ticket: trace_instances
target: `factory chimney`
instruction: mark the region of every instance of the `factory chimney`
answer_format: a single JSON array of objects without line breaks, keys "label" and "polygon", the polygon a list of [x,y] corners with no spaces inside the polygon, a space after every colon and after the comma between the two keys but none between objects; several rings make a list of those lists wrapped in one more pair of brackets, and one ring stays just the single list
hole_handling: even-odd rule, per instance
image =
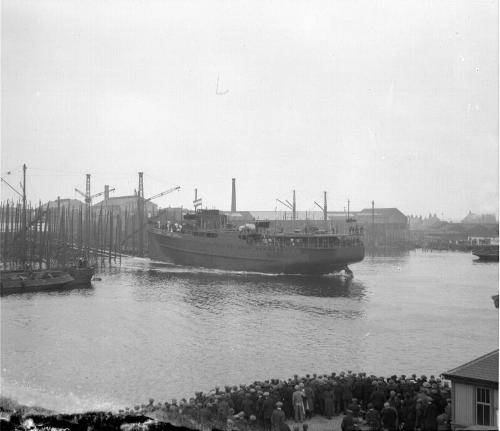
[{"label": "factory chimney", "polygon": [[109,197],[109,185],[105,185],[104,188],[104,201],[108,201]]},{"label": "factory chimney", "polygon": [[235,182],[235,178],[232,178],[232,191],[231,208],[231,212],[236,212],[236,191]]}]

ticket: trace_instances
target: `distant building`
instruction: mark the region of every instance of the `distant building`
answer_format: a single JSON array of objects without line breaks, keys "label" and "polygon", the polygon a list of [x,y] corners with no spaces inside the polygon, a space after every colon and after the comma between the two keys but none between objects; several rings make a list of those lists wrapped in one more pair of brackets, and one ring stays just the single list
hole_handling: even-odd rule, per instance
[{"label": "distant building", "polygon": [[404,228],[408,228],[408,217],[396,208],[366,208],[355,214],[358,223],[365,225],[367,225],[373,222],[375,224],[381,224],[390,225],[394,227]]},{"label": "distant building", "polygon": [[461,221],[461,223],[466,224],[497,224],[496,216],[493,214],[480,214],[482,215],[475,214],[470,211],[469,210],[469,214]]},{"label": "distant building", "polygon": [[452,384],[452,425],[453,429],[458,429],[470,427],[469,429],[497,429],[498,409],[498,401],[499,349],[489,353],[442,374],[445,378],[451,380]]},{"label": "distant building", "polygon": [[84,207],[85,207],[85,203],[77,199],[72,199],[67,198],[63,199],[58,199],[51,201],[47,202],[41,206],[45,209],[48,207],[52,209],[55,208],[70,208],[78,209]]},{"label": "distant building", "polygon": [[[121,196],[111,197],[93,205],[93,209],[94,208],[106,207],[115,211],[119,211],[123,212],[128,211],[130,215],[137,213],[137,207],[138,199],[137,195],[129,195],[127,196]],[[156,216],[158,213],[158,206],[152,202],[146,200],[144,204],[145,211],[148,217]]]},{"label": "distant building", "polygon": [[443,223],[436,215],[429,214],[428,217],[423,218],[422,216],[408,216],[410,230],[419,230],[430,229],[440,225]]},{"label": "distant building", "polygon": [[408,243],[410,239],[409,228],[409,218],[397,208],[366,208],[354,214],[358,224],[364,227],[365,237],[365,243],[368,246],[383,247],[403,246]]}]

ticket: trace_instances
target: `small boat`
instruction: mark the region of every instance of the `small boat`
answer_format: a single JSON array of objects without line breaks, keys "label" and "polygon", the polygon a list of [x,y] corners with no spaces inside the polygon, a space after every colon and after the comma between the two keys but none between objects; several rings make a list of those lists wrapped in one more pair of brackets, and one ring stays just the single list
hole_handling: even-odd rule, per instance
[{"label": "small boat", "polygon": [[59,268],[60,271],[66,272],[74,278],[74,281],[70,282],[69,285],[70,287],[90,285],[93,276],[96,268],[88,264],[87,258],[83,257],[79,259],[78,258],[78,262],[71,266]]},{"label": "small boat", "polygon": [[0,294],[45,291],[65,287],[75,280],[69,273],[63,271],[53,270],[38,270],[34,271],[2,271],[0,274]]},{"label": "small boat", "polygon": [[485,245],[480,247],[479,247],[472,250],[472,254],[480,258],[479,259],[479,260],[484,261],[499,261],[499,246],[497,245]]},{"label": "small boat", "polygon": [[84,266],[82,267],[76,266],[72,267],[64,269],[68,274],[74,278],[74,281],[70,282],[69,286],[74,287],[72,286],[90,285],[93,276],[95,272],[95,268],[91,266]]}]

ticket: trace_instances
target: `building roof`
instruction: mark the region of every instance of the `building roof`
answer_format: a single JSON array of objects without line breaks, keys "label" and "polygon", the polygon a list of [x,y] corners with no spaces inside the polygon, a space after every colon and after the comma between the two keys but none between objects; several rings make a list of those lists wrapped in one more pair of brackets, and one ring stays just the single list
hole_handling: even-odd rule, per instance
[{"label": "building roof", "polygon": [[371,215],[373,210],[374,215],[376,216],[385,215],[387,216],[394,215],[406,217],[399,209],[395,208],[374,208],[372,211],[372,208],[365,208],[358,212],[359,215],[363,214],[367,214]]},{"label": "building roof", "polygon": [[[118,206],[125,205],[136,205],[138,199],[137,195],[127,195],[123,196],[117,196],[109,197],[107,200],[105,199],[97,203],[93,204],[94,207],[99,206],[105,205],[105,204],[113,206],[114,205]],[[158,205],[151,201],[146,199],[144,202],[146,206],[150,206],[157,207]]]},{"label": "building roof", "polygon": [[[85,203],[77,199],[63,198],[62,197],[59,201],[59,205],[61,206],[70,207],[76,207],[85,206]],[[48,206],[51,208],[57,208],[58,204],[58,200],[52,200],[42,205],[43,208],[46,208]]]},{"label": "building roof", "polygon": [[444,377],[450,380],[456,378],[460,379],[473,380],[477,381],[477,380],[498,383],[499,367],[499,350],[497,349],[491,352],[453,369],[443,374]]}]

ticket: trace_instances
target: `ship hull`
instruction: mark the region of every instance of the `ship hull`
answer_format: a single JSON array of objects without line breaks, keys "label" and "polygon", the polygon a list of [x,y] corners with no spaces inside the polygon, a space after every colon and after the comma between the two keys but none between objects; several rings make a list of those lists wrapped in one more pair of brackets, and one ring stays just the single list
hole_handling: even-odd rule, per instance
[{"label": "ship hull", "polygon": [[294,274],[325,274],[343,270],[350,264],[364,260],[364,249],[362,245],[333,248],[277,247],[249,244],[244,241],[238,240],[237,234],[226,233],[215,238],[200,237],[185,234],[155,230],[149,232],[149,254],[150,258],[185,266],[211,268],[235,271]]}]

